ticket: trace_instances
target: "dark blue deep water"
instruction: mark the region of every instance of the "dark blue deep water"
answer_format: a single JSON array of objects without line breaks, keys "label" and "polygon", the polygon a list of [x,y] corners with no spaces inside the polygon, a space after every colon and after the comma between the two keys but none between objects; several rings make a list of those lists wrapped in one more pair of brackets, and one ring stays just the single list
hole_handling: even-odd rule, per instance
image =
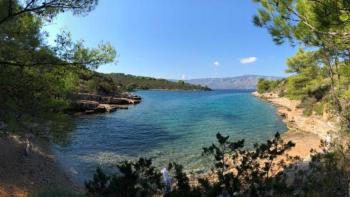
[{"label": "dark blue deep water", "polygon": [[79,182],[91,177],[96,167],[101,166],[108,169],[116,162],[126,159],[134,159],[141,156],[154,158],[155,164],[160,167],[164,166],[170,161],[175,161],[184,165],[188,171],[202,171],[208,168],[205,164],[207,160],[201,157],[202,146],[208,146],[215,141],[215,134],[219,132],[229,136],[234,140],[245,138],[248,145],[258,142],[262,142],[270,138],[276,132],[284,132],[286,128],[282,121],[276,114],[273,106],[252,96],[249,91],[225,90],[203,92],[167,91],[139,91],[135,93],[143,98],[142,104],[132,106],[127,110],[120,110],[110,114],[82,116],[75,120],[75,127],[69,135],[69,142],[62,145],[55,145],[55,151],[62,164],[72,175],[73,179]]}]

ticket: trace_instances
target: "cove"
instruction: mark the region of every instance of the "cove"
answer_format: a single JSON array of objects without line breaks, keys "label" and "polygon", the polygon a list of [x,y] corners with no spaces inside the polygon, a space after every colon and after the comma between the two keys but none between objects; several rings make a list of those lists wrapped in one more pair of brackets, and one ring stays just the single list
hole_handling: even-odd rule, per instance
[{"label": "cove", "polygon": [[54,151],[62,164],[76,182],[81,183],[92,176],[98,165],[106,169],[113,170],[113,164],[124,159],[135,159],[141,156],[152,158],[157,167],[165,167],[169,161],[175,161],[185,166],[186,171],[203,172],[209,169],[207,158],[201,157],[202,147],[211,145],[215,140],[215,135],[219,132],[225,135],[229,135],[231,140],[245,139],[247,147],[257,142],[263,142],[273,136],[277,132],[281,133],[288,130],[276,112],[273,106],[251,95],[251,91],[233,90],[216,90],[212,91],[137,91],[136,94],[142,97],[142,103],[131,107],[127,110],[120,110],[110,114],[105,114],[82,116],[75,119],[75,126],[69,135],[68,143],[54,145]]}]

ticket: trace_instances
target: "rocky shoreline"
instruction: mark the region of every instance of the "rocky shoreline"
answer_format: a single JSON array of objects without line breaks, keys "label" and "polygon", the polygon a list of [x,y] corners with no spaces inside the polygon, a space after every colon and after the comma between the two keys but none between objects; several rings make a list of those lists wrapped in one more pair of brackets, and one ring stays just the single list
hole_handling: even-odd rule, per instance
[{"label": "rocky shoreline", "polygon": [[283,119],[287,126],[288,131],[282,134],[283,139],[286,141],[293,141],[297,145],[288,153],[292,156],[300,156],[304,161],[308,161],[310,158],[310,149],[319,150],[320,148],[320,144],[321,140],[325,140],[326,136],[330,135],[334,138],[336,138],[340,129],[337,118],[330,115],[326,113],[322,116],[314,114],[306,117],[303,113],[303,109],[299,108],[300,101],[296,100],[291,100],[284,97],[280,97],[274,93],[267,93],[259,94],[258,92],[254,92],[251,94],[257,97],[272,104],[277,108],[277,112]]},{"label": "rocky shoreline", "polygon": [[108,113],[113,112],[119,109],[128,109],[128,106],[138,104],[142,101],[141,97],[134,95],[130,93],[123,93],[119,95],[110,96],[104,95],[93,94],[85,93],[79,93],[74,95],[73,102],[68,112],[72,113],[76,115],[85,114]]}]

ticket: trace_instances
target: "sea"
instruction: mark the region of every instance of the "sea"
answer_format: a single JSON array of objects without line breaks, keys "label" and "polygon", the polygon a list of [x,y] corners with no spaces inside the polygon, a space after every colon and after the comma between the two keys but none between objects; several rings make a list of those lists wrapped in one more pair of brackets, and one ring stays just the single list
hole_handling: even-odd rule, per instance
[{"label": "sea", "polygon": [[110,173],[116,172],[116,164],[124,160],[135,160],[140,157],[151,158],[155,166],[160,169],[166,166],[170,162],[176,162],[183,165],[186,171],[192,173],[202,173],[211,168],[212,160],[202,154],[203,147],[207,147],[216,142],[216,134],[228,135],[231,141],[245,139],[246,148],[252,147],[253,143],[261,143],[271,138],[277,132],[283,133],[287,130],[286,126],[277,114],[274,106],[251,95],[252,91],[248,90],[224,90],[202,91],[170,91],[151,90],[147,91],[137,91],[133,94],[141,96],[143,101],[139,104],[131,106],[126,110],[118,110],[112,113],[80,116],[74,119],[74,124],[66,136],[63,142],[58,141],[54,146],[54,153],[75,182],[83,184],[86,179],[91,179],[98,166]]}]

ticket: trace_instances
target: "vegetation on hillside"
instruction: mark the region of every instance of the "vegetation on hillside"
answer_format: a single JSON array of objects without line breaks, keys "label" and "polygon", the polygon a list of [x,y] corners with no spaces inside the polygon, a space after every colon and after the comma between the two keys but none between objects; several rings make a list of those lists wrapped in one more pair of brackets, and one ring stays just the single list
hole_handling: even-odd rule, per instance
[{"label": "vegetation on hillside", "polygon": [[19,0],[4,0],[0,2],[0,119],[1,123],[6,125],[6,131],[27,132],[34,131],[33,127],[34,123],[41,123],[42,129],[46,127],[47,120],[63,111],[69,104],[69,97],[76,89],[80,73],[92,69],[96,69],[99,65],[114,61],[117,53],[109,43],[101,43],[94,49],[86,48],[83,41],[74,42],[68,32],[63,32],[56,37],[54,46],[47,45],[46,39],[47,35],[42,29],[43,25],[61,12],[70,11],[78,15],[87,13],[93,9],[97,5],[97,0],[67,0],[63,1],[59,0],[53,0],[49,1],[43,0],[17,1]]},{"label": "vegetation on hillside", "polygon": [[321,114],[325,112],[333,114],[342,118],[343,126],[344,130],[349,130],[350,120],[349,112],[350,86],[350,53],[349,49],[350,45],[348,41],[350,37],[350,5],[348,1],[336,1],[324,0],[320,1],[306,0],[299,1],[293,0],[289,1],[267,0],[254,0],[259,6],[258,14],[254,18],[254,22],[257,26],[266,28],[270,33],[273,39],[276,44],[281,44],[288,40],[294,46],[298,46],[299,49],[293,57],[288,58],[287,63],[288,67],[286,72],[291,74],[290,76],[277,82],[271,81],[260,80],[258,84],[258,92],[276,91],[279,95],[294,99],[298,99],[302,100],[302,106],[308,108],[306,114],[310,114],[316,112]]},{"label": "vegetation on hillside", "polygon": [[[257,26],[266,28],[272,36],[275,43],[279,45],[287,41],[293,46],[299,46],[297,53],[286,61],[288,67],[286,71],[290,76],[278,81],[259,80],[258,85],[258,93],[273,92],[288,98],[301,100],[300,106],[304,111],[305,115],[317,114],[321,115],[327,113],[340,118],[342,130],[339,134],[340,141],[334,143],[332,151],[326,150],[324,154],[318,154],[313,156],[307,172],[310,178],[305,183],[302,178],[300,183],[310,192],[302,196],[346,196],[350,194],[341,192],[349,180],[349,171],[345,168],[348,157],[348,137],[350,129],[350,99],[349,95],[350,89],[350,42],[350,1],[323,0],[319,1],[309,0],[292,0],[288,1],[270,0],[254,0],[259,6],[258,14],[254,18],[254,22]],[[336,181],[340,186],[330,184]],[[299,184],[294,181],[295,187]]]},{"label": "vegetation on hillside", "polygon": [[[46,129],[48,120],[54,119],[70,105],[72,94],[82,91],[86,92],[114,94],[128,90],[141,89],[202,89],[206,89],[198,86],[189,85],[181,81],[177,83],[164,80],[118,74],[101,74],[94,71],[101,65],[115,61],[116,57],[116,50],[108,43],[101,43],[95,48],[88,48],[84,46],[84,40],[73,41],[69,32],[62,32],[56,36],[54,45],[47,45],[47,33],[43,31],[42,27],[59,13],[69,11],[76,15],[84,15],[94,9],[97,4],[98,0],[32,0],[28,1],[10,0],[2,0],[0,6],[0,129],[6,126],[6,131],[15,131],[20,133]],[[34,123],[40,123],[41,128],[33,128]]]},{"label": "vegetation on hillside", "polygon": [[182,80],[175,82],[164,79],[158,79],[150,77],[136,76],[127,74],[117,73],[106,74],[94,72],[90,72],[81,75],[80,80],[80,92],[85,92],[103,94],[113,94],[127,91],[142,90],[154,89],[173,90],[210,90],[209,88],[198,85],[194,85],[186,83]]},{"label": "vegetation on hillside", "polygon": [[274,91],[279,87],[279,85],[283,80],[284,79],[278,80],[273,80],[259,79],[257,83],[257,91],[260,93],[262,93]]},{"label": "vegetation on hillside", "polygon": [[159,89],[180,90],[211,90],[207,87],[205,87],[198,85],[194,85],[186,83],[185,82],[181,80],[175,81],[171,81],[164,79],[159,79],[150,77],[138,76],[128,75],[120,73],[112,73],[110,75],[116,83],[121,85],[124,89],[128,90],[141,89],[145,90],[150,89]]}]

